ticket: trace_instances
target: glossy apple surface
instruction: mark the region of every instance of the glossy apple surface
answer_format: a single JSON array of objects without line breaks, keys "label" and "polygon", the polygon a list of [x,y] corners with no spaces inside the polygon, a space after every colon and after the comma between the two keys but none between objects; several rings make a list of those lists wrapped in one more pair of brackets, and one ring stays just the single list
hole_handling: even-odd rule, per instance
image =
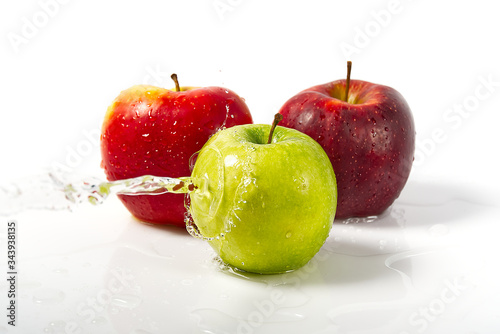
[{"label": "glossy apple surface", "polygon": [[337,218],[378,215],[388,208],[400,194],[409,176],[414,156],[415,142],[415,130],[413,118],[410,108],[401,94],[390,87],[359,80],[351,80],[348,99],[345,103],[346,80],[339,80],[307,89],[290,98],[280,109],[283,119],[280,125],[296,129],[312,137],[324,148],[332,163],[337,179],[338,195]]},{"label": "glossy apple surface", "polygon": [[[190,175],[189,159],[194,153],[200,150],[207,140],[221,128],[241,124],[252,123],[252,118],[248,108],[243,99],[230,90],[219,87],[211,87],[199,88],[183,87],[178,91],[151,86],[139,85],[123,91],[108,108],[102,128],[101,143],[102,166],[109,181],[147,175],[181,177]],[[184,194],[163,194],[134,196],[119,195],[120,199],[129,211],[139,220],[151,223],[184,226]]]},{"label": "glossy apple surface", "polygon": [[198,187],[191,195],[191,214],[196,225],[203,237],[212,239],[208,241],[224,262],[245,271],[259,273],[278,273],[294,270],[304,265],[318,252],[328,236],[334,219],[337,197],[335,177],[330,161],[324,151],[313,139],[298,131],[278,126],[275,130],[271,143],[267,144],[271,125],[251,125],[238,126],[219,132],[206,143],[198,156],[192,175],[193,184]]}]

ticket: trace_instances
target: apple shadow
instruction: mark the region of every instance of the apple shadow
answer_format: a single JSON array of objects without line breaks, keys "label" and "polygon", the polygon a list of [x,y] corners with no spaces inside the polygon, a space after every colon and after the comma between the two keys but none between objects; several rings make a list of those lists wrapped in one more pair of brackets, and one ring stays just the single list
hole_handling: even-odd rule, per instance
[{"label": "apple shadow", "polygon": [[159,233],[166,233],[181,237],[184,236],[188,237],[187,236],[191,237],[187,231],[185,226],[168,225],[156,224],[145,222],[134,218],[135,221],[140,224],[144,225],[148,228],[158,230]]},{"label": "apple shadow", "polygon": [[486,211],[500,206],[498,190],[476,186],[445,183],[415,182],[409,182],[404,189],[395,204],[403,207],[414,215],[408,216],[407,227],[423,225],[444,224],[453,224],[460,220],[468,219]]},{"label": "apple shadow", "polygon": [[[388,275],[385,259],[392,255],[412,250],[415,244],[407,242],[415,235],[432,238],[428,230],[436,225],[444,225],[449,229],[468,221],[477,214],[496,206],[490,196],[481,189],[473,189],[452,184],[439,184],[427,182],[409,182],[401,195],[391,207],[378,217],[366,218],[354,218],[346,220],[335,220],[329,237],[321,249],[311,261],[303,267],[290,273],[271,275],[245,274],[244,278],[272,285],[294,284],[298,281],[305,285],[328,284],[345,284],[376,279]],[[136,224],[158,231],[159,235],[166,234],[173,235],[174,239],[204,243],[204,241],[193,237],[182,227],[167,225],[148,224],[131,217],[131,228]],[[121,238],[135,244],[137,236],[129,231]]]},{"label": "apple shadow", "polygon": [[[191,307],[221,307],[228,304],[223,310],[234,308],[234,315],[246,316],[255,309],[240,306],[253,304],[269,298],[270,291],[275,295],[283,295],[290,311],[306,302],[310,303],[308,309],[324,310],[325,305],[332,306],[336,298],[369,307],[374,305],[366,302],[374,300],[384,302],[403,298],[408,289],[403,278],[397,269],[410,278],[414,272],[422,272],[428,268],[428,262],[434,259],[437,253],[429,254],[416,266],[411,257],[404,257],[405,252],[417,250],[411,236],[416,235],[432,238],[428,229],[437,224],[446,226],[450,229],[465,223],[474,223],[473,217],[488,210],[499,210],[482,190],[452,185],[415,182],[410,182],[394,205],[376,219],[352,219],[348,221],[335,220],[330,236],[321,249],[307,265],[293,272],[271,275],[221,273],[221,267],[205,261],[213,254],[204,241],[193,237],[182,227],[146,224],[131,218],[126,221],[127,227],[113,244],[116,248],[108,262],[109,270],[102,276],[102,285],[107,286],[114,278],[117,273],[123,273],[126,285],[121,286],[123,296],[127,297],[131,308],[122,307],[119,312],[106,314],[112,327],[121,332],[129,329],[130,319],[155,315],[160,327],[167,328],[169,323],[163,314],[170,314],[172,319],[190,319],[185,313],[186,308],[163,301],[181,301]],[[396,256],[393,268],[388,268],[388,260]],[[233,296],[222,301],[219,296]],[[139,308],[132,308],[135,302],[138,306],[141,299]],[[110,303],[108,308],[110,312],[114,309]],[[323,290],[326,285],[329,289]],[[400,306],[395,304],[394,309]]]},{"label": "apple shadow", "polygon": [[390,208],[378,217],[354,218],[343,220],[335,220],[329,237],[318,254],[303,268],[289,275],[292,282],[295,277],[301,277],[301,284],[345,284],[376,279],[392,277],[395,272],[387,270],[386,259],[396,254],[440,246],[440,237],[451,231],[460,231],[464,225],[476,224],[476,218],[498,209],[498,194],[494,194],[492,189],[453,184],[409,181],[401,195]]}]

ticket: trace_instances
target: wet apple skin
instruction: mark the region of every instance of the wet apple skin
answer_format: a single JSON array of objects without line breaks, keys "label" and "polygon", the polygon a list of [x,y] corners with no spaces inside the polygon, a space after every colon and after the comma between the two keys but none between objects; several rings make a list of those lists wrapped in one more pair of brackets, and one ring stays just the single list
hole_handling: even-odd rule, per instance
[{"label": "wet apple skin", "polygon": [[263,274],[280,273],[295,270],[303,266],[319,251],[329,234],[334,220],[337,198],[335,175],[328,157],[318,143],[299,131],[277,126],[271,144],[266,144],[271,125],[259,124],[236,126],[221,132],[209,140],[200,153],[191,178],[197,188],[191,195],[191,213],[197,228],[224,262],[244,271]]},{"label": "wet apple skin", "polygon": [[[252,123],[252,117],[244,100],[232,91],[221,87],[185,88],[178,92],[153,86],[138,85],[121,92],[108,109],[102,126],[101,145],[102,166],[109,181],[147,175],[178,177],[189,176],[191,172],[189,164],[190,157],[201,148],[209,138],[221,128],[242,124]],[[120,199],[127,209],[138,219],[150,223],[184,226],[185,211],[183,194],[163,194],[152,196],[133,196],[119,195]]]},{"label": "wet apple skin", "polygon": [[287,101],[279,111],[284,117],[280,125],[296,129],[312,137],[323,147],[330,159],[337,178],[338,201],[336,218],[361,217],[381,214],[393,203],[400,194],[406,183],[409,176],[414,157],[415,143],[415,128],[412,113],[407,103],[401,94],[390,87],[359,80],[350,80],[349,101],[343,101],[345,90],[345,80],[338,80],[322,85],[314,86],[299,93]]}]

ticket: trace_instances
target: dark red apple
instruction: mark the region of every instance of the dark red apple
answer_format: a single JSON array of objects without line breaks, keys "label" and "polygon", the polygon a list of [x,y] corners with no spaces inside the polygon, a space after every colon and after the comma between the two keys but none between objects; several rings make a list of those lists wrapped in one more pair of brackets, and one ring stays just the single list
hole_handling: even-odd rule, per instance
[{"label": "dark red apple", "polygon": [[[349,80],[349,73],[347,80],[339,80],[309,88],[295,95],[284,104],[280,110],[283,117],[282,126],[294,128],[310,136],[320,144],[329,156],[337,178],[338,200],[336,218],[342,219],[355,216],[360,217],[380,214],[390,206],[400,194],[409,176],[414,157],[415,141],[415,128],[411,110],[402,95],[394,89],[386,86],[358,80]],[[345,81],[351,81],[348,86]]]},{"label": "dark red apple", "polygon": [[[143,85],[134,86],[122,92],[108,108],[102,127],[101,144],[102,166],[109,181],[148,175],[178,177],[191,175],[189,164],[190,157],[201,149],[210,136],[222,128],[242,124],[252,123],[252,117],[244,100],[231,90],[219,87],[196,88],[192,87],[179,87],[176,76],[172,76],[177,85],[175,90]],[[119,195],[120,199],[129,211],[139,220],[156,224],[168,224],[184,226],[184,217],[185,211],[183,194],[162,194],[133,196]]]}]

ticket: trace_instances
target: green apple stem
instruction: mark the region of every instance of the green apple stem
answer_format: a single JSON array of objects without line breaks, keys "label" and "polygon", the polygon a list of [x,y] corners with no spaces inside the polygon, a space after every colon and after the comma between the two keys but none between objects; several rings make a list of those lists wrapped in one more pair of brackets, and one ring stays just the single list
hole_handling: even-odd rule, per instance
[{"label": "green apple stem", "polygon": [[344,101],[347,102],[348,100],[348,96],[350,84],[350,79],[352,63],[353,62],[349,61],[347,63],[347,70],[346,87],[345,97]]},{"label": "green apple stem", "polygon": [[175,86],[176,92],[179,92],[181,90],[180,87],[178,80],[177,74],[173,73],[171,76],[171,79],[175,82]]},{"label": "green apple stem", "polygon": [[273,133],[275,129],[278,124],[283,118],[283,117],[280,113],[276,113],[278,114],[275,114],[274,120],[272,125],[270,131],[267,144],[270,144],[272,140]]}]

